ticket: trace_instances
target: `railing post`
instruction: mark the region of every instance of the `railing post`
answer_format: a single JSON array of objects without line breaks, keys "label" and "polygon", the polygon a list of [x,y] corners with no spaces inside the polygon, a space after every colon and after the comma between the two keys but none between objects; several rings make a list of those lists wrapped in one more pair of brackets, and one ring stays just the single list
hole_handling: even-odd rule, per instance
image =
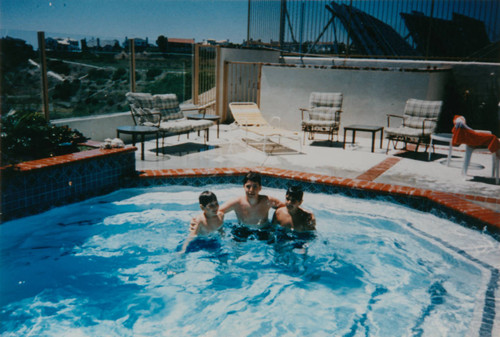
[{"label": "railing post", "polygon": [[229,63],[228,61],[224,61],[223,72],[223,89],[222,110],[222,121],[225,121],[227,118],[228,95],[228,77]]},{"label": "railing post", "polygon": [[136,80],[135,59],[135,39],[131,38],[133,39],[129,39],[129,43],[130,63],[130,90],[131,92],[135,92],[136,86]]},{"label": "railing post", "polygon": [[46,120],[50,122],[49,105],[48,87],[47,72],[47,65],[46,58],[45,41],[44,32],[39,30],[38,35],[38,42],[40,61],[41,81],[42,109]]},{"label": "railing post", "polygon": [[346,51],[346,59],[349,58],[350,52],[350,48],[351,42],[350,44],[351,32],[352,14],[352,0],[350,1],[349,10],[349,19],[347,32]]},{"label": "railing post", "polygon": [[428,60],[429,56],[429,51],[430,43],[432,35],[432,25],[434,18],[434,0],[432,0],[431,3],[431,9],[429,26],[427,27],[428,29],[426,42],[425,51],[425,60]]},{"label": "railing post", "polygon": [[192,97],[193,104],[198,104],[199,99],[198,94],[199,96],[199,68],[200,46],[199,44],[195,44],[194,49],[194,55],[193,70],[192,75],[193,73],[192,84],[193,82],[192,88],[193,92]]},{"label": "railing post", "polygon": [[280,23],[279,42],[281,51],[283,51],[284,47],[285,28],[286,12],[287,11],[286,0],[281,0],[280,15]]},{"label": "railing post", "polygon": [[221,105],[221,91],[222,75],[220,67],[221,53],[221,47],[217,45],[216,50],[216,64],[215,68],[216,76],[216,98],[215,96],[216,102],[216,113],[218,116],[222,116]]},{"label": "railing post", "polygon": [[256,102],[259,107],[260,107],[260,100],[261,94],[260,96],[261,88],[261,80],[262,68],[263,64],[264,63],[260,62],[258,64],[258,72],[257,89],[257,96],[256,98],[257,102]]},{"label": "railing post", "polygon": [[246,44],[248,47],[249,43],[250,37],[251,17],[251,0],[248,0],[248,8],[247,12],[248,17],[247,22],[247,35]]}]

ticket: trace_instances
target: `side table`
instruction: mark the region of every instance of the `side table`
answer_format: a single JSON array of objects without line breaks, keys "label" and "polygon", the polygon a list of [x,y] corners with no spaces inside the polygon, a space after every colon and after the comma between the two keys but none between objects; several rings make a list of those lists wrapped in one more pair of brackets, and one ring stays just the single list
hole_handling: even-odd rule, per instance
[{"label": "side table", "polygon": [[150,134],[155,134],[156,138],[156,154],[158,157],[158,136],[159,130],[157,127],[143,126],[139,126],[121,126],[117,127],[117,138],[119,138],[120,133],[132,135],[133,144],[135,147],[136,140],[136,136],[139,134],[141,143],[141,160],[144,160],[144,147],[145,135]]},{"label": "side table", "polygon": [[351,125],[344,127],[343,149],[345,149],[346,138],[346,134],[347,130],[351,130],[352,132],[352,143],[356,142],[355,141],[355,136],[357,131],[367,132],[371,132],[372,136],[371,152],[374,152],[375,140],[375,136],[376,132],[380,131],[381,132],[380,137],[380,148],[382,148],[383,137],[383,133],[384,127],[380,126],[374,126],[366,125],[354,124],[356,125]]},{"label": "side table", "polygon": [[221,117],[217,115],[203,114],[187,114],[184,116],[188,119],[195,120],[201,120],[205,119],[206,120],[215,121],[217,124],[217,138],[219,138],[219,129],[220,119]]}]

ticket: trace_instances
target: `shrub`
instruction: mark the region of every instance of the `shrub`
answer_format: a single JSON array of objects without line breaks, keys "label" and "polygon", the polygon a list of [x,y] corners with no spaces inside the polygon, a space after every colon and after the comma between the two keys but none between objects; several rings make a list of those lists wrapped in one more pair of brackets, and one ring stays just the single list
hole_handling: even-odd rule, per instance
[{"label": "shrub", "polygon": [[126,77],[127,71],[125,68],[121,67],[118,67],[113,74],[112,79],[115,81]]},{"label": "shrub", "polygon": [[65,153],[78,152],[77,144],[88,140],[77,130],[73,130],[66,126],[56,126],[46,121],[43,115],[36,112],[14,111],[2,118],[1,132],[2,148],[2,165],[21,161],[30,160],[48,157]]},{"label": "shrub", "polygon": [[155,80],[153,79],[162,73],[161,69],[157,68],[152,68],[148,70],[146,76],[148,81],[149,80]]}]

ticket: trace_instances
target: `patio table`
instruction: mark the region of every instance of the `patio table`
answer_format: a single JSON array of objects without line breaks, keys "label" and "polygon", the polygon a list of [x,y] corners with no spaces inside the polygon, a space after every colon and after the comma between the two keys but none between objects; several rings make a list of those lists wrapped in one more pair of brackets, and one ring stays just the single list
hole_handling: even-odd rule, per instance
[{"label": "patio table", "polygon": [[375,138],[375,136],[376,132],[380,131],[381,132],[380,137],[380,148],[382,148],[383,136],[383,131],[384,127],[380,126],[363,125],[359,124],[353,124],[355,125],[351,125],[344,127],[343,149],[345,149],[346,136],[346,132],[349,130],[353,131],[352,132],[352,142],[354,145],[355,139],[356,131],[369,132],[371,132],[372,136],[372,139],[371,152],[374,152]]},{"label": "patio table", "polygon": [[134,147],[136,142],[136,136],[139,135],[141,143],[141,160],[144,160],[144,147],[145,135],[151,134],[155,134],[156,140],[156,154],[158,157],[158,135],[160,131],[157,127],[143,126],[139,126],[135,125],[133,126],[121,126],[117,127],[117,138],[119,138],[120,133],[132,135],[132,140]]}]

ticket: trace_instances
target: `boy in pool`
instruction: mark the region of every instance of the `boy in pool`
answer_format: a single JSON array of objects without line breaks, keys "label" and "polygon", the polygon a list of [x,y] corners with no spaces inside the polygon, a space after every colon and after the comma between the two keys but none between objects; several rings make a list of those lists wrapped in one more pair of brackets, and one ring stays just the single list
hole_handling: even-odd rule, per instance
[{"label": "boy in pool", "polygon": [[233,199],[226,202],[220,207],[220,211],[225,214],[231,211],[235,212],[239,222],[253,229],[261,229],[269,226],[269,221],[268,214],[270,209],[284,206],[283,202],[271,196],[261,195],[260,192],[262,188],[261,181],[261,175],[256,172],[250,172],[243,178],[243,184],[245,195]]},{"label": "boy in pool", "polygon": [[190,233],[183,246],[181,252],[185,252],[188,245],[196,236],[203,235],[207,235],[218,230],[220,231],[223,224],[224,217],[224,213],[220,211],[218,201],[216,195],[210,191],[204,191],[199,196],[199,201],[200,207],[203,212],[194,218],[192,220],[190,226]]},{"label": "boy in pool", "polygon": [[286,202],[285,206],[278,208],[274,214],[272,224],[278,224],[283,227],[299,232],[315,230],[315,226],[316,224],[314,214],[303,209],[300,206],[303,200],[303,190],[298,186],[290,186],[286,193]]}]

